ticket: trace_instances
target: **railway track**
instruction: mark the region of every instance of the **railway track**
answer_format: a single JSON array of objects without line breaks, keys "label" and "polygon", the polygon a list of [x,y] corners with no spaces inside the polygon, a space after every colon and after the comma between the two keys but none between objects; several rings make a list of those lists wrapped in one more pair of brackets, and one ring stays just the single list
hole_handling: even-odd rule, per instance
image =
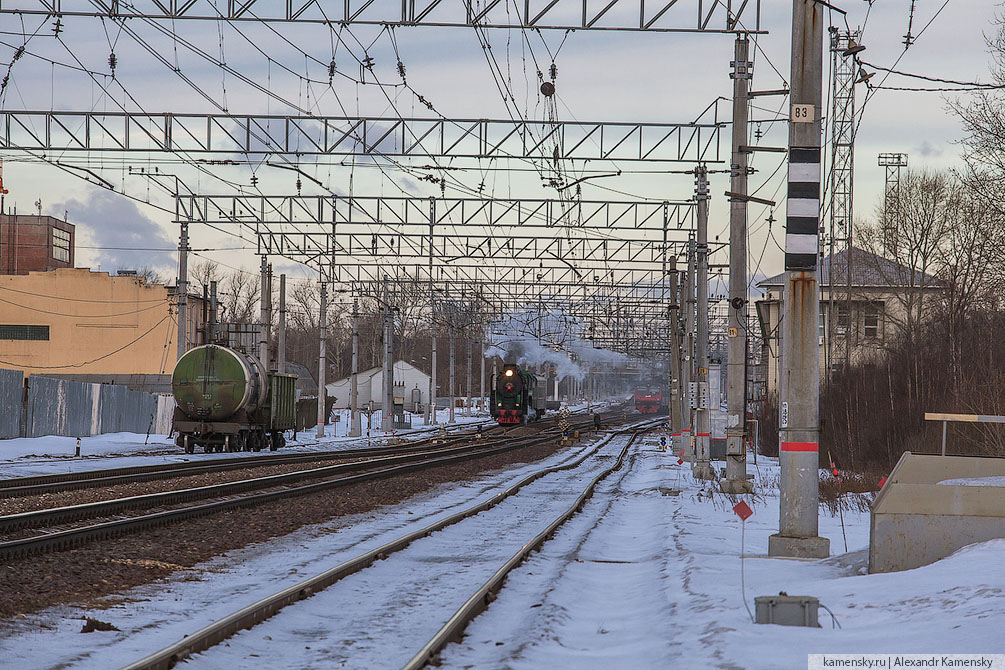
[{"label": "railway track", "polygon": [[[260,467],[332,460],[345,460],[385,455],[413,453],[428,449],[433,444],[454,445],[471,439],[473,433],[463,431],[452,433],[445,437],[437,436],[420,439],[405,445],[384,446],[321,452],[270,454],[258,456],[215,458],[209,461],[204,460],[92,470],[4,479],[0,479],[0,499],[31,496],[116,485]],[[483,435],[505,434],[510,430],[496,424],[483,429]],[[620,412],[608,412],[607,418],[620,415]],[[577,426],[589,425],[587,421],[578,421]],[[321,443],[309,443],[301,446],[313,446]]]},{"label": "railway track", "polygon": [[[252,506],[418,470],[487,456],[547,442],[557,437],[556,429],[552,427],[530,436],[484,440],[465,446],[441,445],[388,456],[387,449],[380,450],[383,457],[214,485],[17,514],[0,517],[0,532],[9,533],[45,527],[45,533],[0,542],[0,560],[14,560],[42,553],[72,549],[85,544],[233,509]],[[82,527],[58,528],[60,524],[106,518],[132,511],[186,504],[178,509],[160,509],[151,513],[114,519]],[[307,484],[301,482],[318,479],[323,480]]]},{"label": "railway track", "polygon": [[491,509],[510,499],[526,487],[551,474],[574,470],[601,451],[619,436],[631,435],[618,453],[605,456],[610,465],[601,465],[596,475],[591,477],[571,505],[565,508],[528,542],[523,542],[519,550],[493,572],[490,579],[479,586],[406,664],[405,668],[421,668],[433,660],[446,643],[460,635],[464,628],[492,599],[508,573],[549,538],[559,526],[575,514],[592,494],[597,484],[620,467],[636,437],[660,423],[650,421],[640,426],[614,433],[587,452],[560,463],[537,471],[482,502],[405,535],[250,605],[185,637],[177,642],[127,666],[122,670],[157,670],[170,668],[191,655],[210,649],[243,629],[250,628],[272,616],[287,606],[309,597],[381,561],[387,560],[418,541]]}]

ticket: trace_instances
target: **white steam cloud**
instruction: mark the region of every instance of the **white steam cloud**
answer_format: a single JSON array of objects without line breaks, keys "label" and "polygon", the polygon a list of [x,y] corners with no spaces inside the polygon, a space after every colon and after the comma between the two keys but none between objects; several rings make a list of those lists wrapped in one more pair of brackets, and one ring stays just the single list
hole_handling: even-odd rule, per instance
[{"label": "white steam cloud", "polygon": [[491,335],[491,347],[486,349],[486,356],[498,356],[508,363],[516,363],[522,366],[545,365],[556,367],[559,378],[568,377],[583,379],[590,368],[596,366],[625,367],[629,360],[626,355],[608,350],[594,348],[593,343],[577,334],[585,330],[581,320],[558,311],[540,312],[527,308],[511,312],[493,325]]}]

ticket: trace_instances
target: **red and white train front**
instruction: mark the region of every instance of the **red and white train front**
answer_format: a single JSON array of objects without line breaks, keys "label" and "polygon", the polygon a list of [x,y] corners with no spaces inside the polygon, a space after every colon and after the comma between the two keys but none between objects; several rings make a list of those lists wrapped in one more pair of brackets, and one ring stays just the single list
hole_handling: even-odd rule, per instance
[{"label": "red and white train front", "polygon": [[647,414],[657,414],[665,403],[663,401],[662,387],[636,386],[634,398],[636,408],[640,413]]}]

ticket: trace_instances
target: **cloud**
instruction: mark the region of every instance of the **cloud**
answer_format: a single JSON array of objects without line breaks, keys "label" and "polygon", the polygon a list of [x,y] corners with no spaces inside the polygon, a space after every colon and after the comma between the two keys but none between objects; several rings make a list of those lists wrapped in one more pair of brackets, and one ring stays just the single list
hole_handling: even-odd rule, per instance
[{"label": "cloud", "polygon": [[78,227],[77,241],[86,237],[96,249],[91,256],[106,270],[150,268],[173,277],[173,254],[150,250],[171,248],[177,245],[157,223],[142,213],[134,201],[105,190],[95,190],[85,202],[74,199],[55,204],[49,209],[62,215],[64,211],[68,213],[68,221]]},{"label": "cloud", "polygon": [[915,148],[915,151],[924,157],[939,157],[944,153],[944,149],[932,145],[929,141],[925,140],[920,146]]}]

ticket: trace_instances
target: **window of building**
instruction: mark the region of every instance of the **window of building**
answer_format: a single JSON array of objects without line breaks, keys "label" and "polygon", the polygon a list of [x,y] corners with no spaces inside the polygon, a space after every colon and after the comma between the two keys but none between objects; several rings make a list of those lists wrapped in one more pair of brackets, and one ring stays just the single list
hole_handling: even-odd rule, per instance
[{"label": "window of building", "polygon": [[863,317],[863,335],[867,338],[878,338],[880,335],[880,326],[883,307],[882,303],[871,303],[866,306]]},{"label": "window of building", "polygon": [[66,231],[56,228],[52,228],[52,251],[53,259],[64,262],[70,262],[70,233]]},{"label": "window of building", "polygon": [[839,304],[838,306],[836,330],[837,333],[842,335],[848,333],[850,324],[850,312],[848,304]]},{"label": "window of building", "polygon": [[49,334],[49,326],[29,325],[6,325],[0,324],[0,340],[21,340],[47,341],[50,339]]}]

